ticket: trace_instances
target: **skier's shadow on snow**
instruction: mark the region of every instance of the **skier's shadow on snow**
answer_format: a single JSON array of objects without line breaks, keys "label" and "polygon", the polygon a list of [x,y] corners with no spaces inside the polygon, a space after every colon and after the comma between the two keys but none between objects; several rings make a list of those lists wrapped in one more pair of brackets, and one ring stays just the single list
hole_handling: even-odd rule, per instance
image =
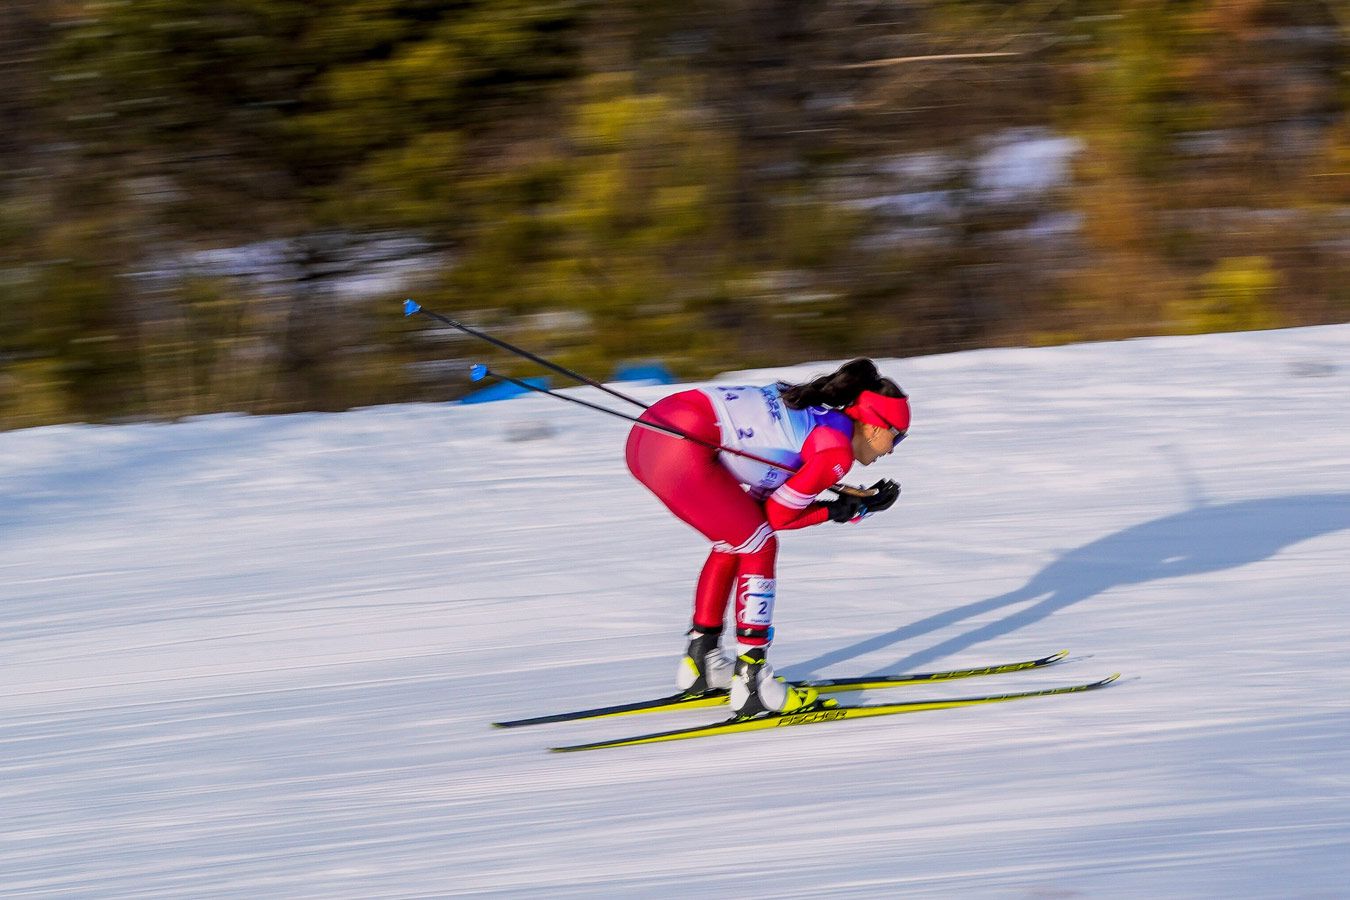
[{"label": "skier's shadow on snow", "polygon": [[832,666],[1007,607],[1008,615],[913,653],[878,671],[907,671],[1031,625],[1062,609],[1116,587],[1233,568],[1266,559],[1292,544],[1350,527],[1350,492],[1270,498],[1199,508],[1136,525],[1069,551],[1040,571],[1024,587],[928,617],[791,666],[791,678],[811,677]]}]

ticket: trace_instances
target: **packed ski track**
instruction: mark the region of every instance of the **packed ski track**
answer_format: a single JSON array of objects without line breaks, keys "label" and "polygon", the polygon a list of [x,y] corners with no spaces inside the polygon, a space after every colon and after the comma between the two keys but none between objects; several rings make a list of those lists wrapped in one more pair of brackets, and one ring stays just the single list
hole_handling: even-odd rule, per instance
[{"label": "packed ski track", "polygon": [[[694,710],[500,730],[490,722],[668,695],[705,544],[630,478],[623,465],[624,422],[542,396],[473,406],[420,404],[282,417],[209,416],[171,424],[48,427],[0,435],[0,895],[44,897],[823,897],[1347,897],[1350,882],[1350,325],[1033,349],[1003,349],[880,362],[913,396],[912,437],[853,482],[895,477],[905,489],[894,509],[856,525],[825,525],[783,535],[773,662],[791,679],[962,668],[1071,650],[1070,660],[1038,671],[865,693],[876,702],[1055,687],[1123,672],[1120,682],[1090,693],[563,755],[547,748],[719,720],[725,710]],[[727,376],[722,384],[800,379],[834,369],[834,360]],[[633,387],[648,402],[676,387]]]}]

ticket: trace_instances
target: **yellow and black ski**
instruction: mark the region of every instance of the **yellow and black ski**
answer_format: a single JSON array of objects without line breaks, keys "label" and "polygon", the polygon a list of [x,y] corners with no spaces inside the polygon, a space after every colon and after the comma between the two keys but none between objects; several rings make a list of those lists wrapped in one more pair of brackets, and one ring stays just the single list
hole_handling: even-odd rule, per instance
[{"label": "yellow and black ski", "polygon": [[[813,688],[822,694],[878,689],[1014,673],[1049,666],[1065,659],[1069,651],[1063,650],[1053,654],[1032,660],[926,673],[868,676],[790,682],[795,686]],[[493,723],[494,727],[507,728],[645,713],[716,707],[727,703],[728,691],[716,690],[697,695],[676,694],[656,699]]]},{"label": "yellow and black ski", "polygon": [[1098,681],[1038,690],[941,700],[912,701],[899,703],[827,707],[804,712],[763,716],[741,720],[735,718],[714,724],[581,744],[549,748],[554,752],[574,752],[689,739],[709,736],[864,718],[989,704],[1024,699],[1090,691],[1105,687],[1119,678],[1119,672]]}]

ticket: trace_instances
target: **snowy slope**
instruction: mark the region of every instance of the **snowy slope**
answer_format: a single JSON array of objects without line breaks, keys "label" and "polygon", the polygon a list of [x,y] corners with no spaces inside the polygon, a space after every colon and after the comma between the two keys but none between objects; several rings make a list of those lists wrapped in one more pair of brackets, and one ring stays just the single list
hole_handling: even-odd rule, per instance
[{"label": "snowy slope", "polygon": [[[1350,325],[1325,328],[948,355],[882,364],[912,393],[916,426],[896,454],[852,479],[898,478],[906,490],[895,510],[855,526],[824,526],[783,536],[774,658],[785,675],[854,674],[979,664],[1072,649],[1077,661],[1044,672],[870,695],[873,700],[1046,686],[1124,672],[1122,683],[1094,694],[586,754],[550,755],[546,747],[718,718],[697,712],[501,732],[489,721],[668,692],[704,545],[631,480],[621,464],[625,423],[543,397],[466,407],[422,405],[270,418],[211,417],[170,425],[56,427],[0,434],[0,891],[5,896],[260,897],[495,896],[1350,897]],[[823,363],[730,379],[800,378],[833,368]]]}]

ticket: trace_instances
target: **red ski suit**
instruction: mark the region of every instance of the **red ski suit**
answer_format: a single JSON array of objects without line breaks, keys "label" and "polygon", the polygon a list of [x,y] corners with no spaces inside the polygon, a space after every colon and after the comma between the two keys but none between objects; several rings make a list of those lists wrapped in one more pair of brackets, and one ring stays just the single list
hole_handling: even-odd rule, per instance
[{"label": "red ski suit", "polygon": [[[714,543],[696,588],[693,624],[709,630],[723,627],[728,597],[735,586],[738,640],[748,645],[768,643],[775,596],[776,531],[796,529],[828,521],[828,512],[814,497],[844,478],[853,463],[851,420],[837,411],[813,410],[807,424],[813,423],[800,447],[783,447],[778,458],[801,460],[796,472],[782,481],[785,472],[780,470],[768,479],[782,482],[773,490],[749,490],[727,466],[736,461],[709,446],[639,426],[631,429],[625,455],[629,470],[677,516]],[[670,427],[710,445],[722,445],[757,453],[758,447],[737,447],[735,441],[727,442],[712,399],[701,390],[689,390],[667,396],[643,413],[641,420]],[[793,412],[799,421],[805,413]]]}]

